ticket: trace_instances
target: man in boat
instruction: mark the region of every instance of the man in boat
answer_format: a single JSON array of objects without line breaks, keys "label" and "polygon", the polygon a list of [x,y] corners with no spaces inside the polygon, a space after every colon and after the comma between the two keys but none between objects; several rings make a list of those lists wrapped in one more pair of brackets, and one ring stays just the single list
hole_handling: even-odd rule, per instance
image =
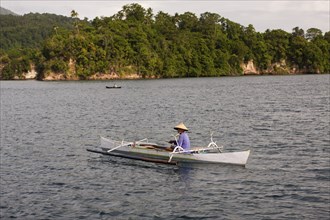
[{"label": "man in boat", "polygon": [[182,123],[181,123],[174,127],[174,129],[178,131],[179,137],[177,141],[171,141],[169,142],[173,145],[167,149],[173,151],[173,149],[177,146],[181,146],[185,151],[189,151],[190,149],[190,142],[189,137],[187,133],[188,130],[186,126]]}]

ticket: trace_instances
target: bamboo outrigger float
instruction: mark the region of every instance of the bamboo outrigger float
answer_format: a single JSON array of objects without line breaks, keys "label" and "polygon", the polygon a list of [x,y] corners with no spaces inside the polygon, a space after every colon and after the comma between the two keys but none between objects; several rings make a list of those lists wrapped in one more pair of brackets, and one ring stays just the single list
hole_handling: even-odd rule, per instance
[{"label": "bamboo outrigger float", "polygon": [[223,147],[216,144],[213,140],[211,134],[211,142],[205,147],[198,147],[192,148],[188,151],[185,151],[181,146],[176,146],[173,151],[168,151],[168,148],[153,143],[149,143],[147,139],[139,140],[141,141],[132,142],[118,141],[102,137],[101,138],[101,145],[99,149],[86,149],[90,152],[106,155],[150,162],[169,164],[174,165],[180,163],[206,163],[229,164],[245,166],[247,162],[250,152],[250,150],[235,152],[223,152]]}]

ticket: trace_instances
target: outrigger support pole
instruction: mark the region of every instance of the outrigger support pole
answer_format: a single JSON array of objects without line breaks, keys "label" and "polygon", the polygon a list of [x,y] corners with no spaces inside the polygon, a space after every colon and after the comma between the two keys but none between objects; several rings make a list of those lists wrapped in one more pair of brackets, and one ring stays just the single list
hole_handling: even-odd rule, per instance
[{"label": "outrigger support pole", "polygon": [[160,163],[165,164],[173,165],[177,165],[177,162],[173,162],[165,160],[154,159],[150,158],[138,157],[134,156],[126,155],[115,153],[114,153],[103,151],[91,149],[85,149],[90,152],[97,153],[105,155],[115,156],[116,157],[126,158],[136,160],[148,162]]}]

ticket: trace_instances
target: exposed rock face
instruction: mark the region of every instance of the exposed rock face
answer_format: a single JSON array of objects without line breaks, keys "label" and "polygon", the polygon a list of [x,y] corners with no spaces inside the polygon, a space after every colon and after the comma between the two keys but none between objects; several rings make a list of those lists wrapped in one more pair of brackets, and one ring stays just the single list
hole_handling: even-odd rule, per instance
[{"label": "exposed rock face", "polygon": [[256,68],[254,65],[254,64],[253,60],[249,60],[247,64],[243,63],[242,62],[241,67],[243,70],[243,75],[259,75],[260,73]]},{"label": "exposed rock face", "polygon": [[23,72],[21,76],[15,76],[14,79],[19,80],[27,80],[36,79],[37,75],[37,73],[35,69],[35,67],[32,63],[30,66],[30,70],[27,72]]},{"label": "exposed rock face", "polygon": [[37,73],[35,70],[35,67],[32,63],[30,66],[30,71],[27,71],[29,72],[23,74],[24,78],[27,79],[36,79]]},{"label": "exposed rock face", "polygon": [[63,75],[65,74],[50,73],[42,80],[46,81],[50,81],[61,80],[67,80],[67,78]]},{"label": "exposed rock face", "polygon": [[69,66],[69,68],[66,78],[70,78],[68,79],[74,78],[74,77],[76,74],[76,69],[75,65],[76,61],[70,58],[68,66]]},{"label": "exposed rock face", "polygon": [[90,80],[103,80],[120,79],[139,79],[142,77],[137,74],[131,74],[123,76],[121,76],[115,73],[105,74],[99,73],[95,73],[97,74],[93,74],[93,75],[87,78]]},{"label": "exposed rock face", "polygon": [[287,65],[285,60],[281,60],[280,62],[273,63],[273,64],[269,66],[267,70],[264,71],[265,74],[290,74],[292,70],[290,70],[290,69]]},{"label": "exposed rock face", "polygon": [[255,67],[254,62],[253,60],[248,61],[248,63],[243,63],[242,62],[241,67],[243,71],[243,75],[259,75],[263,74],[270,75],[292,74],[300,74],[313,73],[317,73],[317,74],[321,73],[320,70],[313,70],[309,70],[305,68],[300,68],[297,66],[289,66],[286,61],[284,59],[278,62],[274,63],[273,63],[265,70],[260,71]]},{"label": "exposed rock face", "polygon": [[[71,59],[70,58],[68,65],[69,69],[67,73],[54,73],[52,72],[47,74],[43,80],[47,81],[58,80],[80,80],[80,79],[76,74],[75,60]],[[96,73],[86,78],[86,80],[103,80],[122,79],[138,79],[142,77],[135,73],[133,74],[126,74],[122,76],[121,75],[116,73],[117,72],[113,72],[109,73]]]},{"label": "exposed rock face", "polygon": [[[133,74],[122,76],[120,76],[116,74],[108,74],[96,73],[98,74],[94,74],[86,79],[87,80],[104,80],[123,79],[139,79],[142,77],[137,74]],[[75,76],[69,76],[62,74],[54,73],[50,73],[42,80],[47,81],[66,80],[80,80],[79,77]]]},{"label": "exposed rock face", "polygon": [[[251,60],[246,63],[242,63],[241,67],[243,71],[243,75],[257,75],[268,74],[272,75],[289,74],[298,74],[311,73],[314,71],[303,68],[298,68],[298,66],[288,66],[285,60],[271,64],[266,70],[259,70],[255,65],[253,60]],[[144,77],[135,73],[129,69],[127,74],[120,74],[112,70],[111,73],[96,73],[86,78],[86,80],[102,80],[125,79],[140,79]],[[42,80],[48,81],[65,80],[80,80],[79,76],[76,75],[75,61],[70,59],[69,64],[69,69],[67,73],[60,73],[50,72],[46,74]],[[23,79],[36,79],[38,74],[35,69],[34,64],[30,65],[30,69],[27,73],[23,73],[19,76],[15,76],[14,79],[22,80]],[[148,76],[145,78],[157,78],[157,76]],[[5,65],[0,65],[0,74],[4,66]],[[316,73],[320,73],[319,69]],[[1,79],[1,73],[0,76]]]}]

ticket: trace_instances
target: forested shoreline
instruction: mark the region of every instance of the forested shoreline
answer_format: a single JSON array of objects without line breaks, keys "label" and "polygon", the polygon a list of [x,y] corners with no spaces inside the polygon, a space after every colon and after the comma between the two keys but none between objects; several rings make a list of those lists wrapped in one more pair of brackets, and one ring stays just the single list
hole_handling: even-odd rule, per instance
[{"label": "forested shoreline", "polygon": [[29,14],[22,16],[0,15],[0,41],[1,45],[0,54],[0,80],[35,78],[41,80],[76,80],[126,78],[167,78],[192,77],[225,76],[255,74],[277,74],[330,73],[330,32],[323,33],[319,29],[312,27],[305,31],[298,27],[293,27],[292,34],[282,30],[267,30],[263,33],[256,32],[252,24],[245,27],[241,25],[214,13],[206,12],[198,16],[190,12],[172,15],[161,11],[154,15],[151,8],[146,9],[138,4],[124,5],[121,11],[110,17],[97,17],[90,21],[86,19],[80,20],[77,12],[73,10],[70,17],[47,14]]}]

